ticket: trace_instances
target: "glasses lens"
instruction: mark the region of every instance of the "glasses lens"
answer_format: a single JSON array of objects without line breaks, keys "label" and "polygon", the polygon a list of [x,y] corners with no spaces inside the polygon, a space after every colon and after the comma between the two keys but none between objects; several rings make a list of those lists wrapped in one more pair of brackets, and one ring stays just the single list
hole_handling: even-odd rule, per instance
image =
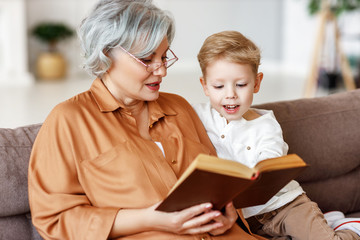
[{"label": "glasses lens", "polygon": [[167,69],[168,68],[174,64],[178,59],[177,58],[172,52],[170,49],[166,52],[166,57],[162,63],[160,62],[159,64],[158,62],[149,64],[147,68],[148,73],[149,72],[153,72],[160,68],[160,67],[164,65]]},{"label": "glasses lens", "polygon": [[174,64],[177,60],[176,58],[171,58],[173,59],[169,59],[165,64],[166,67],[168,68]]}]

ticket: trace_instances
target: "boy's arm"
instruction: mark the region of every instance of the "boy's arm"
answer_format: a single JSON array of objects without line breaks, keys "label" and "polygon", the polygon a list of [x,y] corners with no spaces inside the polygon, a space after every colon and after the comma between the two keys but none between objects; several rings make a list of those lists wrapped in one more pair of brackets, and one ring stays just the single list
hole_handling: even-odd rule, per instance
[{"label": "boy's arm", "polygon": [[283,137],[282,130],[279,124],[276,120],[274,120],[272,126],[268,128],[268,131],[264,131],[263,135],[259,140],[258,147],[259,155],[259,161],[271,158],[287,155],[288,151],[288,146],[286,142],[284,141]]}]

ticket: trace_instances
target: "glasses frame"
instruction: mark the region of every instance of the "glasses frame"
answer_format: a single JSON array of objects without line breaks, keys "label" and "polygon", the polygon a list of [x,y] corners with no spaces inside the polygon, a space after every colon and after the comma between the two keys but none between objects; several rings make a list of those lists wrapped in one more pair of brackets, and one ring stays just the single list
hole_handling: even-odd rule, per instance
[{"label": "glasses frame", "polygon": [[[169,48],[167,49],[173,54],[174,58],[168,59],[167,61],[163,62],[156,62],[148,64],[146,64],[141,60],[129,52],[125,49],[123,47],[119,46],[120,50],[121,49],[130,56],[145,67],[147,72],[151,73],[157,70],[163,66],[165,66],[165,68],[167,68],[171,67],[174,63],[178,61],[178,58],[173,51]],[[151,71],[149,71],[149,69],[153,64],[159,64]],[[170,62],[170,61],[174,61],[169,65],[168,66],[168,62]]]}]

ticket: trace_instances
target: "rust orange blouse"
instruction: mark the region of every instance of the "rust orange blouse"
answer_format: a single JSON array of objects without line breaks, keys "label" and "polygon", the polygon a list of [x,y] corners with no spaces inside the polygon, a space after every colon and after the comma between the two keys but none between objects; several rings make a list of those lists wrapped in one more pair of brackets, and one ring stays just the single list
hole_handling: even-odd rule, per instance
[{"label": "rust orange blouse", "polygon": [[[201,122],[192,108],[183,98],[173,94],[161,93],[157,101],[148,102],[149,114],[149,130],[153,141],[146,140],[139,136],[135,120],[110,93],[100,79],[96,79],[89,90],[57,105],[46,119],[36,139],[31,156],[29,170],[29,200],[34,224],[44,239],[82,240],[101,240],[107,238],[118,211],[123,208],[142,208],[150,206],[162,200],[189,164],[199,153],[216,154]],[[240,235],[248,239],[253,239],[236,225],[227,234],[215,237],[206,234],[198,235],[176,235],[171,233],[151,231],[120,238],[118,239],[239,239]],[[165,157],[160,149],[154,141],[161,142],[165,153]]]}]

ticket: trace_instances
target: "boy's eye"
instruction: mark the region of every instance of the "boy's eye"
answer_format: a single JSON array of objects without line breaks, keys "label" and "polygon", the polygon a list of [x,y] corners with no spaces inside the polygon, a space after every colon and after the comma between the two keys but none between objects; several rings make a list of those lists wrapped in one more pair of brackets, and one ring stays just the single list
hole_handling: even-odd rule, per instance
[{"label": "boy's eye", "polygon": [[248,84],[245,83],[243,84],[236,84],[237,87],[244,87]]},{"label": "boy's eye", "polygon": [[223,88],[223,85],[214,85],[213,87],[216,89],[220,89]]}]

